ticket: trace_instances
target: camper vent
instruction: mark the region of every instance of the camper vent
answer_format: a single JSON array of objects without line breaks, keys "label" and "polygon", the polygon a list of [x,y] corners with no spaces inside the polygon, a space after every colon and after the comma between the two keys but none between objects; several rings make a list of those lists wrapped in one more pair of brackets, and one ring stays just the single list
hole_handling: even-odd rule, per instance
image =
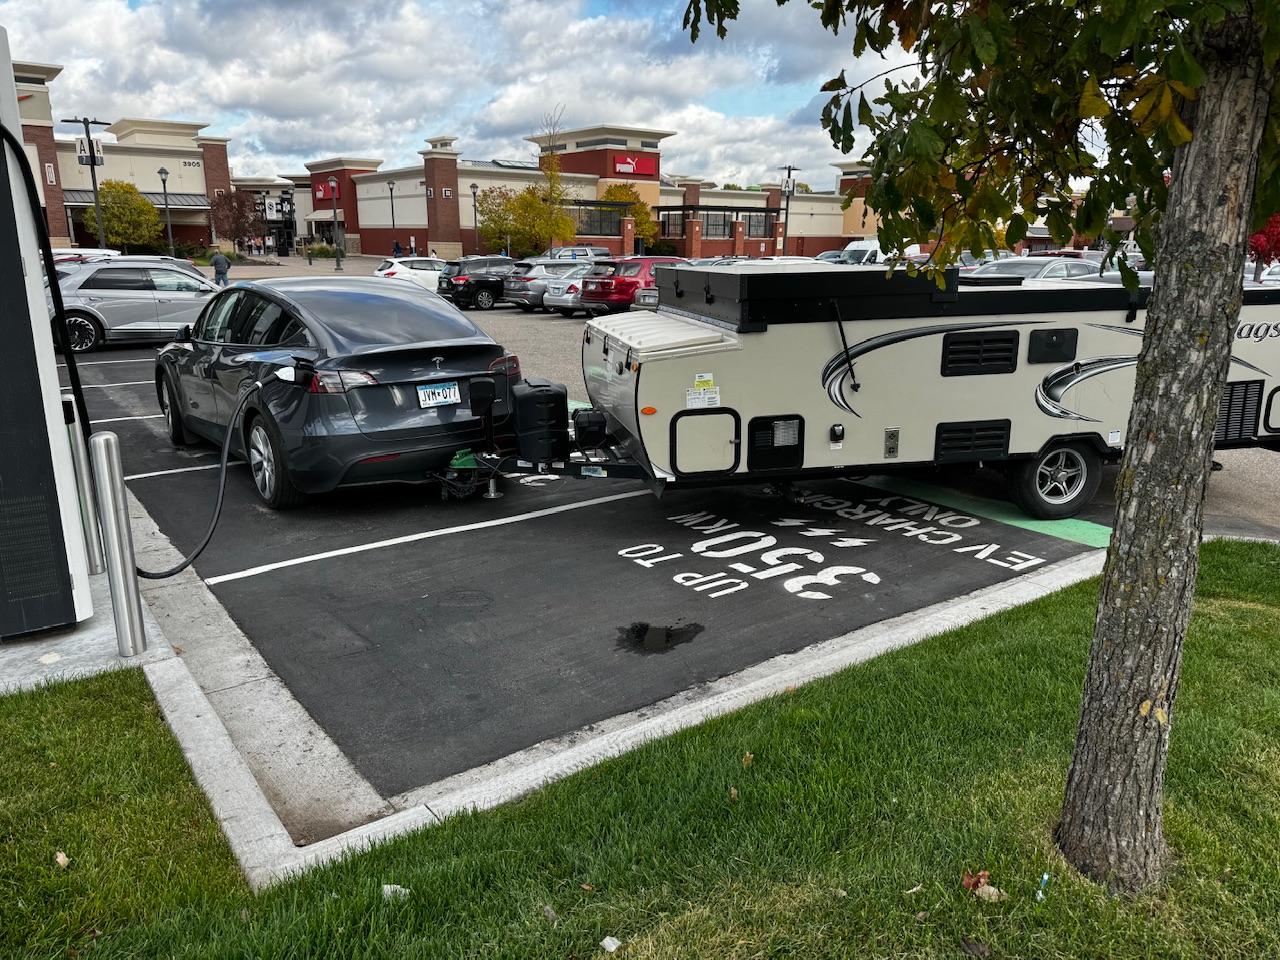
[{"label": "camper vent", "polygon": [[943,423],[937,426],[935,453],[935,462],[958,462],[1006,458],[1008,451],[1011,421],[1007,420]]},{"label": "camper vent", "polygon": [[944,336],[941,371],[942,376],[958,376],[1011,373],[1016,369],[1019,339],[1018,330],[1006,331],[986,331],[951,333]]},{"label": "camper vent", "polygon": [[1263,387],[1263,380],[1227,383],[1221,398],[1215,435],[1215,443],[1220,444],[1228,442],[1254,439],[1258,431]]},{"label": "camper vent", "polygon": [[795,414],[754,418],[748,423],[748,470],[793,469],[803,465],[803,419]]}]

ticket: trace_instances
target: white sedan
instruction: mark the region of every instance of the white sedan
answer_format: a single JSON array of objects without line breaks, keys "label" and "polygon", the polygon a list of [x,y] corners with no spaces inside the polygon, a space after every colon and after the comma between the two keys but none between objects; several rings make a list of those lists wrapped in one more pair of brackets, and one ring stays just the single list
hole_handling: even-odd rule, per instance
[{"label": "white sedan", "polygon": [[435,294],[440,273],[445,267],[445,262],[437,258],[414,256],[408,256],[382,260],[374,272],[374,276],[393,278],[418,284]]}]

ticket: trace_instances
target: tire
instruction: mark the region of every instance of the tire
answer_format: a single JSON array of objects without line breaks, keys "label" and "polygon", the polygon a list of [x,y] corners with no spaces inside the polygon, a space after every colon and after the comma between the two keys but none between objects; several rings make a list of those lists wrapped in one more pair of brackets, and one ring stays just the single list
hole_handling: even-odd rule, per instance
[{"label": "tire", "polygon": [[104,333],[98,321],[88,315],[80,313],[67,313],[66,318],[68,341],[72,352],[77,354],[90,352],[100,347],[104,341]]},{"label": "tire", "polygon": [[193,441],[183,421],[181,407],[177,398],[177,391],[169,374],[165,373],[160,378],[158,385],[158,398],[166,424],[166,431],[171,442],[176,447],[185,447]]},{"label": "tire", "polygon": [[574,309],[566,308],[561,308],[557,311],[563,318],[571,318],[575,315],[576,311]]},{"label": "tire", "polygon": [[495,297],[489,290],[480,290],[475,295],[474,300],[474,304],[477,309],[484,310],[491,310],[495,305]]},{"label": "tire", "polygon": [[1010,473],[1010,486],[1015,499],[1026,513],[1038,519],[1064,519],[1075,515],[1095,496],[1101,481],[1102,459],[1092,445],[1078,440],[1052,443],[1037,455],[1012,465]]},{"label": "tire", "polygon": [[282,452],[283,448],[276,426],[269,418],[258,413],[245,424],[245,449],[250,468],[252,482],[259,499],[269,507],[278,510],[288,509],[298,504],[304,498],[289,478]]},{"label": "tire", "polygon": [[517,304],[521,312],[526,313],[532,313],[534,309],[533,306],[526,304]]}]

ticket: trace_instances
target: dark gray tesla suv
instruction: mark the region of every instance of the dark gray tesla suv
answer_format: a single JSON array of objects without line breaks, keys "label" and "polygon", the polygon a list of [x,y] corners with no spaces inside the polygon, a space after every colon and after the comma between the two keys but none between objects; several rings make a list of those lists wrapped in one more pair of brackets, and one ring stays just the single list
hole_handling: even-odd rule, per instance
[{"label": "dark gray tesla suv", "polygon": [[[430,292],[373,278],[303,278],[238,283],[211,299],[194,326],[158,352],[156,389],[171,441],[181,446],[197,436],[219,444],[232,429],[232,451],[248,460],[257,494],[271,508],[293,506],[303,494],[329,491],[341,485],[389,481],[423,481],[446,469],[458,450],[480,445],[485,435],[483,421],[470,413],[470,380],[490,376],[497,384],[493,416],[499,434],[510,415],[510,387],[519,377],[519,362],[451,305]],[[237,423],[228,422],[242,396],[259,379],[264,386],[248,402]],[[296,368],[293,383],[271,375],[286,365]]]}]

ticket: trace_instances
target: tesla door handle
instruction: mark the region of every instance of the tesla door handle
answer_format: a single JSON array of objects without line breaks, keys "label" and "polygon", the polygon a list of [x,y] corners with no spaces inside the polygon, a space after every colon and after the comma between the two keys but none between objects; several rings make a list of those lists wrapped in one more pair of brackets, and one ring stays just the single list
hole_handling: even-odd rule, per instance
[{"label": "tesla door handle", "polygon": [[159,303],[166,303],[173,302],[170,298],[158,298],[157,301]]}]

